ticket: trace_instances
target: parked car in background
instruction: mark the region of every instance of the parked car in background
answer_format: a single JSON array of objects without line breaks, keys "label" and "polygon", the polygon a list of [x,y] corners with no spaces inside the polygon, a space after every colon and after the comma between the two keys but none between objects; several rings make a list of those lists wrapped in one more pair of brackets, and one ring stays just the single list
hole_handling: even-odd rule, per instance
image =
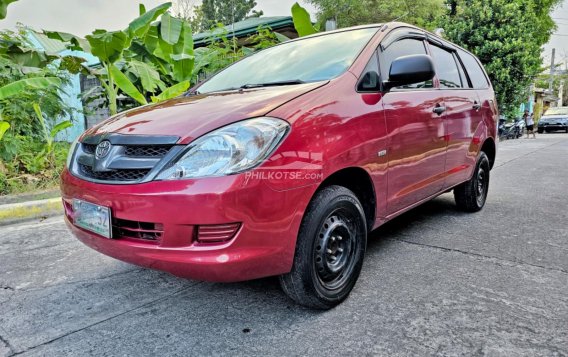
[{"label": "parked car in background", "polygon": [[540,119],[538,123],[537,129],[538,133],[557,131],[561,130],[568,133],[568,107],[556,107],[554,108],[549,108],[545,113]]},{"label": "parked car in background", "polygon": [[124,261],[194,279],[227,282],[279,275],[282,288],[298,304],[327,310],[344,300],[353,288],[362,269],[368,233],[393,218],[445,192],[453,190],[457,207],[472,213],[484,208],[489,188],[490,171],[495,161],[498,111],[493,88],[479,60],[469,52],[420,28],[401,23],[348,28],[295,39],[254,54],[223,70],[182,98],[121,113],[84,133],[71,150],[61,184],[66,223],[77,238],[97,251]]}]

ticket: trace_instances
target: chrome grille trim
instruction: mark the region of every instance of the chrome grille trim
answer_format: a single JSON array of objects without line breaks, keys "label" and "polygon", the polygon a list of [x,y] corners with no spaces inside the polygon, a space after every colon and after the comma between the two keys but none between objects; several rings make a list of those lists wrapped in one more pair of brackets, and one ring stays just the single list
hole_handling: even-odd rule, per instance
[{"label": "chrome grille trim", "polygon": [[[151,181],[162,169],[186,147],[185,145],[175,145],[171,137],[110,134],[106,136],[87,137],[78,145],[71,162],[70,172],[75,176],[91,182],[111,184],[133,184]],[[97,158],[95,154],[98,143],[105,140],[110,141],[112,146],[107,156]]]}]

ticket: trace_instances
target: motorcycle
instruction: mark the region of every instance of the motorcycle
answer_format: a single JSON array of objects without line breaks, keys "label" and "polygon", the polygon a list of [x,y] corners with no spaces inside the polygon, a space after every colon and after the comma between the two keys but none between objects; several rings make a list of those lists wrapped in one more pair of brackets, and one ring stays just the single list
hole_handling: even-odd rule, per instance
[{"label": "motorcycle", "polygon": [[511,122],[507,122],[505,118],[500,118],[499,121],[498,132],[500,140],[513,139],[517,139],[522,137],[525,128],[525,124],[524,120],[518,118]]}]

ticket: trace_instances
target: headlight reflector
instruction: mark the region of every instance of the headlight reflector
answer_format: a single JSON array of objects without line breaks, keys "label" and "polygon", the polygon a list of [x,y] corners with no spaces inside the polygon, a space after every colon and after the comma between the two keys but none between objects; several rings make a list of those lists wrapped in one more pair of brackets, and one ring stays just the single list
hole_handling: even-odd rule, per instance
[{"label": "headlight reflector", "polygon": [[155,179],[160,180],[171,180],[229,175],[239,173],[250,169],[258,165],[272,153],[285,135],[289,129],[289,125],[285,120],[267,117],[261,117],[237,122],[216,130],[205,135],[191,143],[183,155],[159,173]]}]

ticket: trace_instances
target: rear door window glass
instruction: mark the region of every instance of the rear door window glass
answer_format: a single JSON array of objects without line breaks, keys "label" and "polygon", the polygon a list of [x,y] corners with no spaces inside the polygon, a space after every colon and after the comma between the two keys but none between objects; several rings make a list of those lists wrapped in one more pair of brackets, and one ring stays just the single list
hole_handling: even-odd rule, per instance
[{"label": "rear door window glass", "polygon": [[489,85],[486,77],[478,61],[470,54],[462,50],[458,50],[458,54],[467,72],[472,83],[474,88],[479,89],[488,88]]},{"label": "rear door window glass", "polygon": [[463,87],[459,71],[453,53],[434,45],[430,45],[430,49],[432,53],[436,69],[436,73],[439,80],[441,88],[461,88]]}]

